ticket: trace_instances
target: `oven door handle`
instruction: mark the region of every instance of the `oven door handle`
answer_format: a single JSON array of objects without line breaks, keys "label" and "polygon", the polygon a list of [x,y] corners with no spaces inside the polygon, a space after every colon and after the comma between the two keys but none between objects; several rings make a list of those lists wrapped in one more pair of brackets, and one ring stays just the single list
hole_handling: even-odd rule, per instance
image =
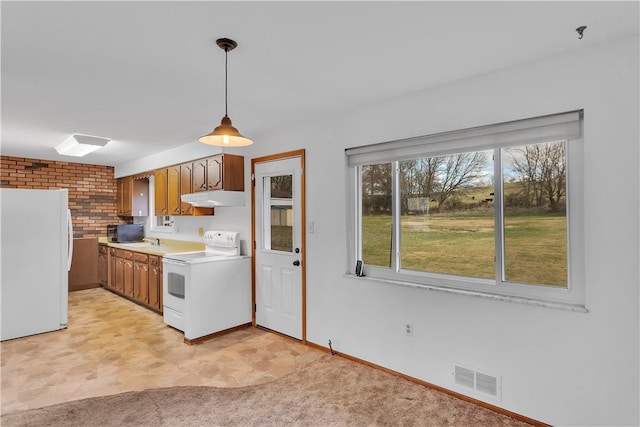
[{"label": "oven door handle", "polygon": [[187,264],[183,261],[181,261],[164,257],[163,258],[162,262],[165,264],[175,265],[179,265],[182,266]]}]

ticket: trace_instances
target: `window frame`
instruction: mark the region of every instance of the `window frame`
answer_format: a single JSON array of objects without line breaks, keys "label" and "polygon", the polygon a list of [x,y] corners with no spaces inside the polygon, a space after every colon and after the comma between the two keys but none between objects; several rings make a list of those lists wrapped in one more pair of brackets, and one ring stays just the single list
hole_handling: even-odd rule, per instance
[{"label": "window frame", "polygon": [[[365,264],[365,279],[464,294],[578,311],[586,312],[584,277],[584,237],[583,140],[583,111],[570,112],[445,133],[354,148],[346,150],[348,231],[347,244],[348,257],[346,272],[347,277],[355,277],[354,268],[362,253],[362,198],[361,165],[392,163],[392,264],[390,268]],[[495,228],[495,275],[493,279],[487,279],[403,269],[399,266],[401,241],[399,161],[445,155],[493,149],[494,158]],[[567,288],[561,288],[553,286],[516,283],[503,280],[504,242],[503,226],[504,222],[504,207],[501,151],[506,148],[566,139],[566,196],[567,250]],[[551,129],[559,123],[572,122],[566,129]],[[551,130],[548,137],[544,131],[545,125]],[[390,153],[391,160],[384,159]]]}]

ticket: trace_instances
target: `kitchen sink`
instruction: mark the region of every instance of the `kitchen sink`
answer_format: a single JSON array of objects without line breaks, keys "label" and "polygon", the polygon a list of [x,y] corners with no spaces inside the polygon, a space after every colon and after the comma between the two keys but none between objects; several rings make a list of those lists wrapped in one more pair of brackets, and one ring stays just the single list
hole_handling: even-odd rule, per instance
[{"label": "kitchen sink", "polygon": [[134,247],[140,248],[141,247],[146,247],[157,246],[149,242],[133,242],[131,243],[118,243],[123,246]]}]

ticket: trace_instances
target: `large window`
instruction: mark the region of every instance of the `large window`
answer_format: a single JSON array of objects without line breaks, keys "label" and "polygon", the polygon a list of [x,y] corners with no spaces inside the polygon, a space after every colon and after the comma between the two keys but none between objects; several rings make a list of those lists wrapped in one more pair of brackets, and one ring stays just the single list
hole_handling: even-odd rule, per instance
[{"label": "large window", "polygon": [[367,277],[493,296],[501,296],[524,302],[553,304],[572,309],[583,309],[584,303],[582,241],[581,112],[572,112],[424,137],[354,148],[347,151],[352,198],[351,251],[349,271],[359,258],[365,262]]}]

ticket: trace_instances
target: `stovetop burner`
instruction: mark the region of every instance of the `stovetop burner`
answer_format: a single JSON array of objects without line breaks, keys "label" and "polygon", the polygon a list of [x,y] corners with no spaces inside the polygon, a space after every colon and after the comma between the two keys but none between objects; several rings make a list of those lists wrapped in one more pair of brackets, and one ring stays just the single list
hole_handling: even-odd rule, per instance
[{"label": "stovetop burner", "polygon": [[191,252],[183,253],[167,254],[164,256],[174,259],[185,259],[190,260],[202,258],[219,257],[225,257],[222,255],[210,252],[201,251],[199,252]]},{"label": "stovetop burner", "polygon": [[165,259],[189,263],[205,262],[214,260],[240,256],[240,244],[239,233],[235,232],[221,231],[207,231],[204,235],[205,251],[167,254],[163,256]]}]

